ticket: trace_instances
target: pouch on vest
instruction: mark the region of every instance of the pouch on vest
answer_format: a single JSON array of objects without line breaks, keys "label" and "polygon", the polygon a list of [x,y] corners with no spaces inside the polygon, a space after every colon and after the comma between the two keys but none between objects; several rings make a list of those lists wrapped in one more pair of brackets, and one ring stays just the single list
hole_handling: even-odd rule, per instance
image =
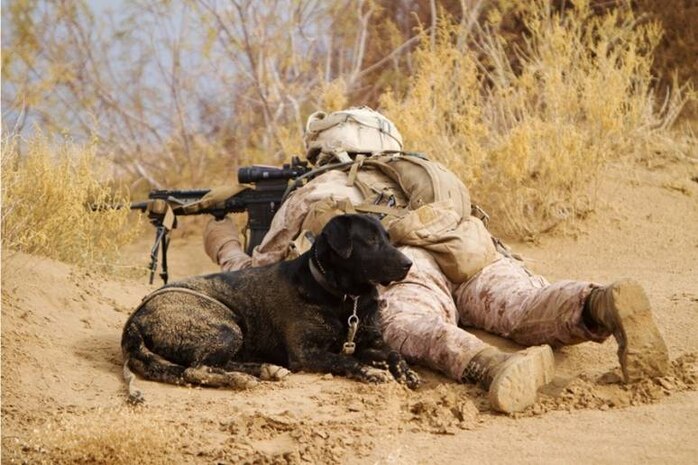
[{"label": "pouch on vest", "polygon": [[455,211],[450,200],[425,205],[410,212],[405,216],[391,223],[388,230],[392,241],[398,245],[407,245],[420,247],[430,252],[445,275],[454,283],[464,283],[496,258],[496,251],[489,232],[478,218],[467,216],[463,218]]},{"label": "pouch on vest", "polygon": [[310,238],[317,237],[327,223],[336,216],[348,213],[356,213],[356,212],[349,199],[344,198],[340,199],[329,197],[313,203],[303,221],[301,228],[301,232],[290,244],[287,259],[291,259],[296,258],[310,249],[313,242]]}]

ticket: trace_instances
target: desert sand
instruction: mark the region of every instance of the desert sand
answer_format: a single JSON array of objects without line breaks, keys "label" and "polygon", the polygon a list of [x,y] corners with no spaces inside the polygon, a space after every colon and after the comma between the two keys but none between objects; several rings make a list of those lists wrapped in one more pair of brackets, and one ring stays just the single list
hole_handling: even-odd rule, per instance
[{"label": "desert sand", "polygon": [[[509,416],[490,411],[483,391],[473,386],[458,384],[427,369],[417,368],[425,384],[415,393],[397,384],[369,385],[335,377],[301,373],[242,392],[173,386],[138,380],[147,404],[136,408],[126,405],[119,344],[123,323],[144,295],[158,286],[148,286],[145,279],[112,278],[39,257],[3,250],[2,266],[2,463],[209,464],[541,464],[587,464],[698,463],[698,396],[695,371],[698,344],[698,162],[685,158],[668,161],[613,164],[603,170],[595,212],[560,231],[554,231],[534,243],[510,243],[526,260],[530,268],[552,280],[577,279],[606,283],[622,277],[634,277],[645,286],[674,363],[668,376],[627,386],[620,382],[613,338],[602,344],[585,343],[556,350],[556,378],[540,392],[539,402],[521,414]],[[204,254],[200,235],[192,234],[172,240],[169,264],[173,278],[217,270]],[[125,251],[134,263],[147,263],[151,231],[146,238]],[[508,350],[516,350],[515,344],[480,332],[484,338]]]}]

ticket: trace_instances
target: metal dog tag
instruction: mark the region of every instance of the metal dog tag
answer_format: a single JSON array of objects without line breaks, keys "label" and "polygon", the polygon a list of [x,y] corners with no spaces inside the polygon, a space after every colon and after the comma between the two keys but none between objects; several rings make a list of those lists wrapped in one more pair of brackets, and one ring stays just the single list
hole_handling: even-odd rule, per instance
[{"label": "metal dog tag", "polygon": [[353,355],[355,351],[356,345],[354,342],[345,342],[343,345],[342,354],[347,355]]}]

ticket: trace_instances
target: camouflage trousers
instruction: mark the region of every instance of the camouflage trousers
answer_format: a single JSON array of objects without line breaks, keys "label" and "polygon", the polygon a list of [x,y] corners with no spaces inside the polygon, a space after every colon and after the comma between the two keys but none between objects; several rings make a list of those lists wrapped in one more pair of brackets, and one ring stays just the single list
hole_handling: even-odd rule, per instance
[{"label": "camouflage trousers", "polygon": [[461,327],[477,328],[505,337],[525,346],[544,344],[555,346],[574,344],[586,341],[604,341],[611,333],[590,331],[582,322],[582,310],[586,298],[596,285],[588,282],[562,281],[550,284],[543,277],[532,274],[516,259],[501,256],[465,283],[454,285],[445,277],[429,253],[419,248],[401,247],[402,251],[415,263],[405,280],[381,289],[381,295],[387,302],[382,319],[384,336],[389,345],[411,360],[442,372],[455,379],[460,379],[465,368],[472,357],[489,345]]}]

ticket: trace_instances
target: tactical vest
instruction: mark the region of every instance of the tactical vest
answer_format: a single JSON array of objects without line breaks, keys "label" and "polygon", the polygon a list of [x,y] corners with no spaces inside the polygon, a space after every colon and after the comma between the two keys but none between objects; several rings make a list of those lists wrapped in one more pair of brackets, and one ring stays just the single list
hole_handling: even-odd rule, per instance
[{"label": "tactical vest", "polygon": [[[303,230],[317,235],[327,221],[337,214],[359,212],[377,214],[388,231],[394,244],[421,247],[431,252],[444,274],[454,283],[460,283],[469,279],[483,267],[495,259],[496,251],[491,236],[480,219],[471,215],[470,197],[467,188],[453,173],[438,163],[430,161],[418,154],[394,153],[367,157],[358,154],[353,164],[340,168],[348,171],[348,183],[357,187],[364,197],[364,202],[358,205],[352,205],[348,202],[328,198],[313,205],[302,226]],[[299,253],[308,245],[304,233],[294,245]]]}]

